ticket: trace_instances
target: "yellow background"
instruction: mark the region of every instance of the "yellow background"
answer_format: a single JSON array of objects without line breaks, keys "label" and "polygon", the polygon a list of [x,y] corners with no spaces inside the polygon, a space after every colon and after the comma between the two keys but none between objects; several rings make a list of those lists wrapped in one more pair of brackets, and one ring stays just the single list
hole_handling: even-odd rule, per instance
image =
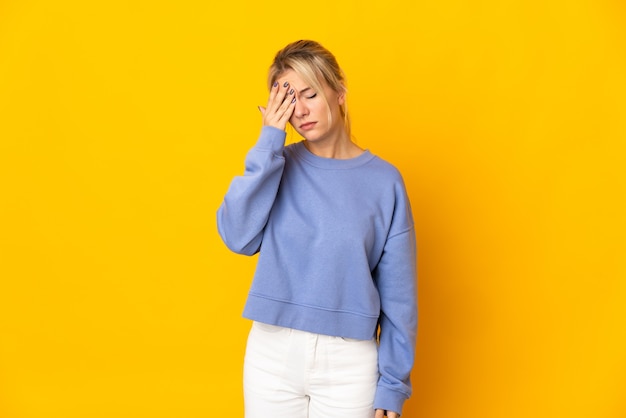
[{"label": "yellow background", "polygon": [[394,163],[403,172],[413,205],[419,243],[420,326],[413,396],[403,411],[406,418],[626,417],[626,143],[626,6],[618,0],[351,1],[281,2],[3,0],[0,4],[0,418],[177,417],[242,416],[241,367],[248,322],[240,317],[256,259],[230,254],[217,235],[214,215],[232,176],[242,173],[245,153],[255,141],[261,124],[257,106],[266,102],[265,75],[274,52],[298,38],[315,38],[334,52],[348,74],[353,130],[359,144]]}]

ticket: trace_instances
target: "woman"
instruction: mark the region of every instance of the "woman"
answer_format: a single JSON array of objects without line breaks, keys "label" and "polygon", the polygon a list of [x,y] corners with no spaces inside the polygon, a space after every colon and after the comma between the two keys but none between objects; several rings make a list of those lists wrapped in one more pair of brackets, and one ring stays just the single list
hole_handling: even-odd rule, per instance
[{"label": "woman", "polygon": [[[259,107],[264,119],[258,143],[247,153],[245,175],[234,178],[217,214],[219,232],[226,245],[235,252],[248,255],[259,253],[256,271],[243,315],[254,321],[248,339],[244,364],[244,397],[247,418],[340,418],[397,417],[411,392],[410,373],[413,363],[417,320],[415,234],[409,202],[401,176],[393,166],[360,147],[351,140],[344,76],[333,55],[317,42],[303,40],[291,43],[277,53],[269,72],[269,99],[266,107]],[[287,122],[305,139],[285,147]]]}]

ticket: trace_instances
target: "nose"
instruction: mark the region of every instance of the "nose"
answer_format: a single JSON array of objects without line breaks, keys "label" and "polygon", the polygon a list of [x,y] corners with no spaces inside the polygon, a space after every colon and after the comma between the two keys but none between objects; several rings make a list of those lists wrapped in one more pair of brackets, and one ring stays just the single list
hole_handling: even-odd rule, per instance
[{"label": "nose", "polygon": [[298,118],[302,118],[308,115],[308,109],[304,103],[304,101],[303,103],[299,97],[295,104],[294,115]]}]

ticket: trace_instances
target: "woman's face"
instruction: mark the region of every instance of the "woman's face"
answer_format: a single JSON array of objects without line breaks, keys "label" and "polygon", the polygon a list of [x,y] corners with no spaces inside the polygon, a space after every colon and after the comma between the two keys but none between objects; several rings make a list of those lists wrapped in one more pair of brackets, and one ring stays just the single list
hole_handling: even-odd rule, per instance
[{"label": "woman's face", "polygon": [[[326,140],[335,141],[345,134],[344,124],[340,109],[340,105],[344,104],[345,96],[332,90],[326,83],[322,81],[323,91],[317,91],[309,85],[293,70],[288,70],[278,77],[277,81],[281,84],[288,82],[295,91],[296,102],[294,111],[289,121],[299,134],[308,141],[316,142]],[[329,124],[329,111],[331,115],[331,121]],[[328,108],[324,98],[325,96],[328,102]]]}]

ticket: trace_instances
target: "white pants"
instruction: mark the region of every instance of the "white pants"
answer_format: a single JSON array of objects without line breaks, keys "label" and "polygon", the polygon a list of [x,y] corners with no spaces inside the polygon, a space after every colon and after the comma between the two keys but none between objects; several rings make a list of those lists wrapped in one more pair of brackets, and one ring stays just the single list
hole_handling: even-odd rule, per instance
[{"label": "white pants", "polygon": [[357,340],[316,334],[260,323],[254,322],[248,338],[244,366],[245,418],[370,418],[374,417],[373,402],[378,378],[377,355],[377,345],[375,340]]}]

